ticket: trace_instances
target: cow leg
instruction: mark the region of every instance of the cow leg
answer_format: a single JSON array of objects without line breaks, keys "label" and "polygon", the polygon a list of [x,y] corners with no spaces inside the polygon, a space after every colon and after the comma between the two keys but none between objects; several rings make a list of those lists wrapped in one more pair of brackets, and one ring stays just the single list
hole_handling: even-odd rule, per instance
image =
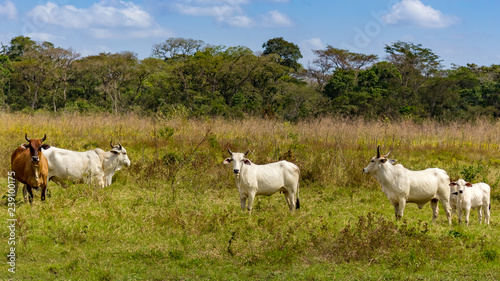
[{"label": "cow leg", "polygon": [[482,206],[479,206],[477,209],[478,212],[479,224],[483,223],[482,222],[482,216],[483,218],[482,213]]},{"label": "cow leg", "polygon": [[489,225],[490,215],[489,205],[483,204],[484,212],[484,216],[485,222],[488,226]]},{"label": "cow leg", "polygon": [[28,191],[27,186],[25,183],[23,186],[23,194],[24,202],[27,203],[28,201]]},{"label": "cow leg", "polygon": [[400,201],[396,202],[392,202],[392,203],[394,207],[395,212],[396,220],[399,220],[403,218],[403,215],[406,202],[405,199],[401,199]]},{"label": "cow leg", "polygon": [[[445,211],[449,224],[450,226],[452,223],[452,209],[451,205],[449,201],[441,200],[441,204]],[[437,214],[436,215],[437,217]]]},{"label": "cow leg", "polygon": [[470,211],[470,207],[467,207],[465,210],[465,220],[467,227],[469,224],[469,219]]},{"label": "cow leg", "polygon": [[395,202],[392,203],[394,208],[396,220],[400,218],[398,218],[399,210],[399,203]]},{"label": "cow leg", "polygon": [[[439,210],[438,204],[438,200],[436,199],[432,199],[430,204],[433,211],[432,223],[435,223]],[[450,215],[449,211],[451,210],[447,209],[448,213],[447,214],[449,219],[450,219],[449,215]]]},{"label": "cow leg", "polygon": [[46,191],[47,187],[45,186],[44,185],[41,189],[41,201],[44,201],[45,199]]},{"label": "cow leg", "polygon": [[54,176],[49,179],[54,182],[64,188],[67,188],[68,186],[63,180],[57,177]]},{"label": "cow leg", "polygon": [[250,213],[251,213],[253,201],[254,201],[255,195],[254,193],[250,193],[248,199],[248,203],[247,208]]},{"label": "cow leg", "polygon": [[247,198],[245,197],[240,197],[240,202],[242,211],[243,210],[245,210],[246,204],[246,202]]},{"label": "cow leg", "polygon": [[282,190],[287,204],[291,212],[292,211],[295,209],[294,198],[294,194],[286,190]]},{"label": "cow leg", "polygon": [[289,209],[290,211],[294,211],[296,209],[295,202],[296,201],[295,198],[295,194],[291,192],[288,192],[286,195],[288,206],[289,204]]},{"label": "cow leg", "polygon": [[31,205],[32,204],[33,198],[32,187],[28,185],[26,185],[28,194],[28,198]]}]

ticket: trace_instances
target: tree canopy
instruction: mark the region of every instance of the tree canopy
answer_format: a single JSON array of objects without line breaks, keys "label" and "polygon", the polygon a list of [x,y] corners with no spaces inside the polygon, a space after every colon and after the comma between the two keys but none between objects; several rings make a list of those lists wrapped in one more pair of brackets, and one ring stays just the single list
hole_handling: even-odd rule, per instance
[{"label": "tree canopy", "polygon": [[250,115],[291,120],[329,115],[370,118],[410,118],[418,120],[428,118],[443,120],[472,119],[481,116],[495,118],[500,115],[500,65],[482,66],[471,64],[464,66],[453,65],[449,70],[443,67],[437,54],[419,44],[399,41],[385,46],[386,60],[380,60],[377,55],[356,53],[329,45],[323,50],[312,50],[317,57],[306,70],[297,62],[302,56],[298,46],[279,37],[271,39],[262,45],[263,51],[259,54],[244,46],[219,46],[206,44],[200,40],[180,38],[170,38],[153,46],[152,56],[141,60],[133,52],[105,53],[83,57],[72,50],[58,47],[49,42],[36,42],[28,37],[18,36],[0,50],[0,109],[9,111],[30,110],[126,113],[132,111],[144,114],[196,116],[221,116],[239,118]]}]

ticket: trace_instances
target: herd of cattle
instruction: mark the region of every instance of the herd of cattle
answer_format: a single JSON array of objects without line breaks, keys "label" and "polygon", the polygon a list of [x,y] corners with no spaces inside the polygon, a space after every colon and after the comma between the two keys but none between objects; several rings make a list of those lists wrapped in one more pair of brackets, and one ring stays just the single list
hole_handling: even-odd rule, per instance
[{"label": "herd of cattle", "polygon": [[[468,226],[470,210],[477,209],[480,224],[484,215],[484,222],[489,225],[490,215],[490,186],[485,183],[470,184],[462,179],[452,183],[446,171],[436,168],[431,168],[419,171],[410,171],[400,164],[393,165],[397,160],[387,158],[391,151],[384,155],[380,155],[380,147],[377,147],[377,152],[363,172],[371,175],[381,184],[382,190],[394,207],[396,219],[402,219],[406,203],[416,203],[420,209],[430,201],[433,212],[433,222],[435,222],[438,212],[438,200],[442,204],[450,225],[453,212],[458,214],[459,224],[465,212],[465,221]],[[20,146],[12,153],[11,166],[16,181],[15,188],[17,194],[19,181],[25,185],[23,190],[24,200],[29,195],[30,204],[33,197],[32,188],[41,189],[41,200],[44,200],[48,180],[51,180],[66,188],[68,181],[84,182],[106,188],[111,184],[114,173],[124,167],[130,167],[130,161],[125,150],[120,143],[114,146],[110,141],[112,150],[107,152],[99,148],[83,152],[79,152],[53,147],[42,143],[47,139],[30,139],[25,135],[27,143]],[[294,163],[283,161],[262,165],[254,164],[246,157],[248,153],[237,153],[227,149],[231,157],[224,159],[224,164],[232,163],[242,209],[252,210],[252,204],[256,195],[271,195],[277,192],[283,192],[290,211],[300,208],[299,193],[299,182],[300,170]]]},{"label": "herd of cattle", "polygon": [[11,167],[15,180],[15,193],[17,194],[19,181],[24,184],[23,193],[25,202],[28,194],[30,203],[32,202],[33,197],[32,188],[41,189],[41,201],[45,200],[45,196],[48,180],[51,180],[66,188],[68,181],[83,182],[101,187],[105,187],[111,185],[113,175],[124,166],[129,167],[131,163],[127,155],[125,148],[119,143],[115,146],[110,142],[112,150],[107,152],[99,148],[83,152],[72,151],[51,146],[43,143],[46,139],[46,135],[41,139],[29,139],[26,133],[25,138],[29,143],[20,145],[12,154],[11,159]]}]

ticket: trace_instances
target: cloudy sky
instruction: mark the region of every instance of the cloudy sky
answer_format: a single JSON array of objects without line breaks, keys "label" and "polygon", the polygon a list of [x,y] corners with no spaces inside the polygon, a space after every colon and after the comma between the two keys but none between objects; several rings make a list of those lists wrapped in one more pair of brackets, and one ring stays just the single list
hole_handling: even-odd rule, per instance
[{"label": "cloudy sky", "polygon": [[13,37],[21,35],[30,37],[36,41],[50,41],[57,47],[70,48],[85,56],[108,52],[133,51],[141,59],[151,56],[152,46],[171,37],[180,37],[201,40],[211,45],[246,46],[256,52],[262,51],[262,44],[275,37],[280,37],[299,46],[304,57],[300,62],[306,66],[315,59],[311,49],[324,49],[328,45],[364,54],[375,54],[384,59],[384,46],[399,40],[419,44],[430,49],[442,59],[444,65],[474,63],[482,65],[500,64],[500,31],[500,1],[484,0],[280,0],[168,0],[164,1],[142,0],[121,1],[31,0],[16,1],[10,0],[0,0],[0,42],[7,46]]}]

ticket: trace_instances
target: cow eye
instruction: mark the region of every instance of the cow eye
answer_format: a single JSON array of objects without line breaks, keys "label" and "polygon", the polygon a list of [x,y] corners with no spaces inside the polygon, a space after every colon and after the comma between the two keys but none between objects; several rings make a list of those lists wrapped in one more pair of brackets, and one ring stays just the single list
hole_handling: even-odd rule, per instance
[{"label": "cow eye", "polygon": [[372,160],[371,160],[372,163],[376,161]]}]

